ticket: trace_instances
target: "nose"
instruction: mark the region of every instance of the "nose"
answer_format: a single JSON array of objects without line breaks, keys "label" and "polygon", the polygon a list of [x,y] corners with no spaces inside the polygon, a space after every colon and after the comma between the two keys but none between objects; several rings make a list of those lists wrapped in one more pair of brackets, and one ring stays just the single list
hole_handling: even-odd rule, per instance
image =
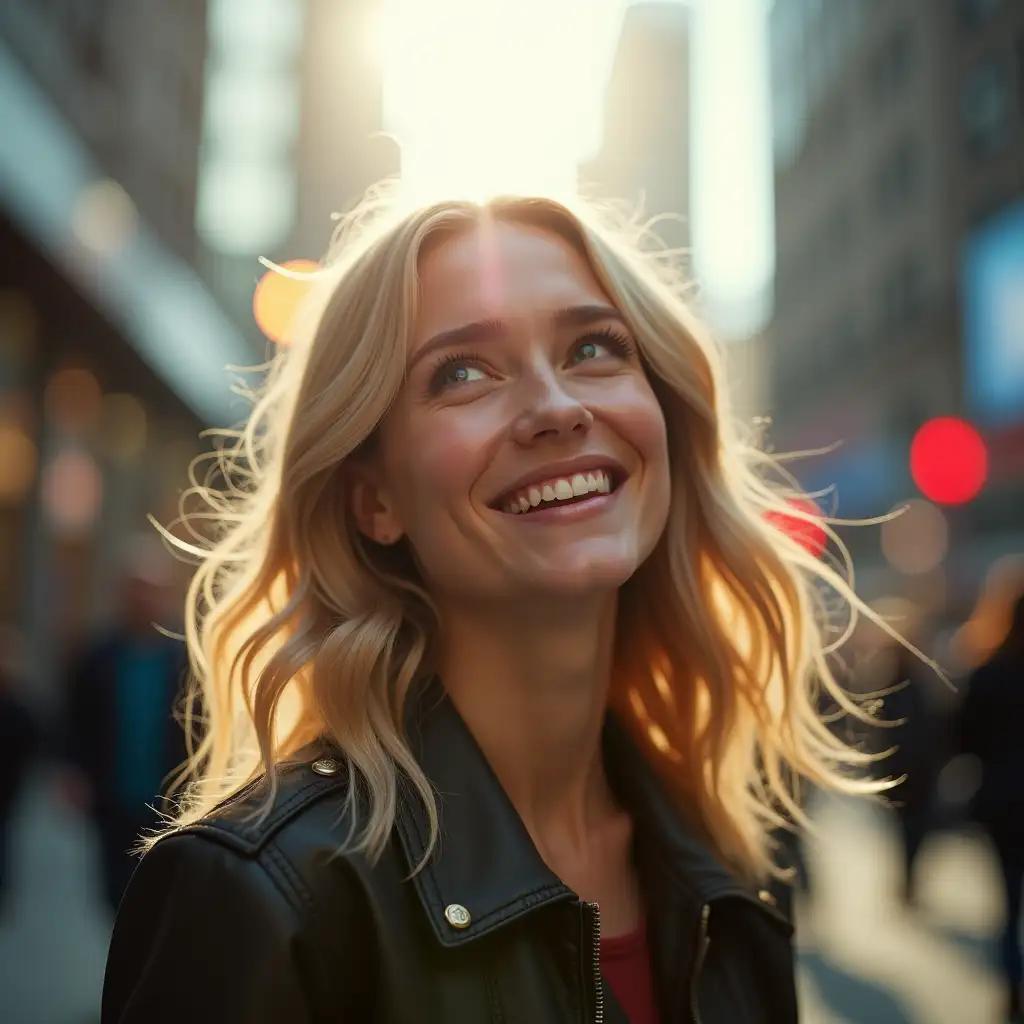
[{"label": "nose", "polygon": [[549,371],[539,375],[527,406],[518,415],[512,425],[512,439],[521,446],[530,446],[545,440],[563,440],[574,436],[583,437],[588,433],[595,419],[588,408],[564,389],[556,374]]}]

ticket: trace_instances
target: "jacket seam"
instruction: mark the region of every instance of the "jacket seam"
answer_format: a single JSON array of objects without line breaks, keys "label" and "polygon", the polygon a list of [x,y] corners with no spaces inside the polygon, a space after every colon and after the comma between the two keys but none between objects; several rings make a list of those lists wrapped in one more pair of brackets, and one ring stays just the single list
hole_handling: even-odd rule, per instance
[{"label": "jacket seam", "polygon": [[[238,830],[255,841],[267,842],[280,826],[286,822],[287,817],[296,804],[300,804],[309,796],[318,796],[317,792],[322,786],[319,779],[312,779],[291,795],[260,825],[250,826],[243,826]],[[323,792],[330,792],[334,787],[334,783],[323,787]]]},{"label": "jacket seam", "polygon": [[318,800],[338,791],[337,782],[325,784],[319,780],[312,780],[290,796],[274,810],[273,814],[262,822],[251,826],[228,822],[216,818],[204,819],[183,827],[172,834],[194,832],[243,850],[250,856],[256,855],[273,839],[295,814]]},{"label": "jacket seam", "polygon": [[[315,907],[308,889],[303,883],[300,876],[285,854],[280,849],[276,843],[268,842],[264,849],[266,859],[271,863],[264,868],[272,878],[286,900],[290,902],[296,914],[301,918],[314,916]],[[290,889],[291,894],[285,890]]]},{"label": "jacket seam", "polygon": [[[289,907],[306,935],[314,935],[318,916],[317,908],[309,889],[302,880],[301,875],[281,848],[275,842],[266,842],[262,857],[257,857],[256,861]],[[311,955],[319,966],[318,992],[309,992],[311,998],[318,996],[330,999],[329,994],[333,989],[332,979],[336,965],[332,965],[321,942],[310,942]]]},{"label": "jacket seam", "polygon": [[490,1014],[492,1024],[505,1024],[505,1017],[498,990],[497,983],[493,977],[487,976],[485,980],[486,988],[488,995]]}]

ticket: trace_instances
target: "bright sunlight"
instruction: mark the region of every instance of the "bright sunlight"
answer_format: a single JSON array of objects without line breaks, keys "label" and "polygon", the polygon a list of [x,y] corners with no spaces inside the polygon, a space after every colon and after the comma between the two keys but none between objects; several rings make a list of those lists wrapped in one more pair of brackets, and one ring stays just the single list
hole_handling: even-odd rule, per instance
[{"label": "bright sunlight", "polygon": [[474,198],[505,190],[565,193],[575,188],[577,164],[600,145],[602,97],[626,0],[432,0],[385,0],[379,40],[385,69],[385,124],[402,145],[402,181],[417,197],[456,190]]}]

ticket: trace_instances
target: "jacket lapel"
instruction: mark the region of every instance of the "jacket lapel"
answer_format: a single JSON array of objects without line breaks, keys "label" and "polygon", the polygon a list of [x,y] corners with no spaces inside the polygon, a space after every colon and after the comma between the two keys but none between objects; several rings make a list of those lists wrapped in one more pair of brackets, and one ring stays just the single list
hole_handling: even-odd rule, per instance
[{"label": "jacket lapel", "polygon": [[[411,697],[406,733],[413,752],[436,792],[439,818],[439,840],[426,865],[412,880],[436,936],[444,946],[456,946],[480,937],[544,904],[575,899],[575,894],[546,866],[486,759],[440,684],[433,680],[420,694]],[[424,858],[429,832],[428,819],[421,802],[409,787],[400,803],[397,820],[398,834],[411,871]],[[455,909],[468,911],[468,921]]]},{"label": "jacket lapel", "polygon": [[[522,822],[484,756],[438,680],[434,679],[409,698],[406,728],[412,751],[436,791],[440,838],[424,867],[412,880],[438,941],[454,947],[479,937],[543,905],[577,898],[543,862]],[[691,938],[681,936],[681,918],[696,924],[702,905],[730,895],[748,899],[785,929],[792,930],[783,916],[762,902],[723,865],[684,817],[624,728],[609,715],[603,739],[607,771],[613,788],[635,819],[637,854],[654,920],[661,904],[674,907],[672,926],[654,939],[675,965],[685,961]],[[429,830],[426,811],[407,783],[397,813],[397,830],[410,871],[424,858]]]}]

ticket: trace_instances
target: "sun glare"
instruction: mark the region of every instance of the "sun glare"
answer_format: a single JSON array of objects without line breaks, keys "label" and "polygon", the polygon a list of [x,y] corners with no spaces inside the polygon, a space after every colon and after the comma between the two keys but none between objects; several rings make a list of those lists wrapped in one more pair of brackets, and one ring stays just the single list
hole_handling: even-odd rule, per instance
[{"label": "sun glare", "polygon": [[625,0],[432,0],[387,0],[375,33],[384,64],[384,126],[398,138],[402,151],[402,178],[405,189],[424,198],[440,190],[479,198],[502,191],[544,191],[558,195],[574,191],[578,162],[600,143],[602,94]]},{"label": "sun glare", "polygon": [[[543,192],[557,196],[575,193],[579,164],[596,153],[602,142],[604,96],[629,0],[386,0],[370,32],[384,70],[384,127],[400,144],[402,189],[412,203],[452,194],[480,200],[501,192]],[[692,226],[694,262],[708,316],[724,338],[747,337],[761,329],[769,315],[774,252],[765,0],[711,0],[686,3],[691,9],[692,209],[654,212],[685,215]]]}]

